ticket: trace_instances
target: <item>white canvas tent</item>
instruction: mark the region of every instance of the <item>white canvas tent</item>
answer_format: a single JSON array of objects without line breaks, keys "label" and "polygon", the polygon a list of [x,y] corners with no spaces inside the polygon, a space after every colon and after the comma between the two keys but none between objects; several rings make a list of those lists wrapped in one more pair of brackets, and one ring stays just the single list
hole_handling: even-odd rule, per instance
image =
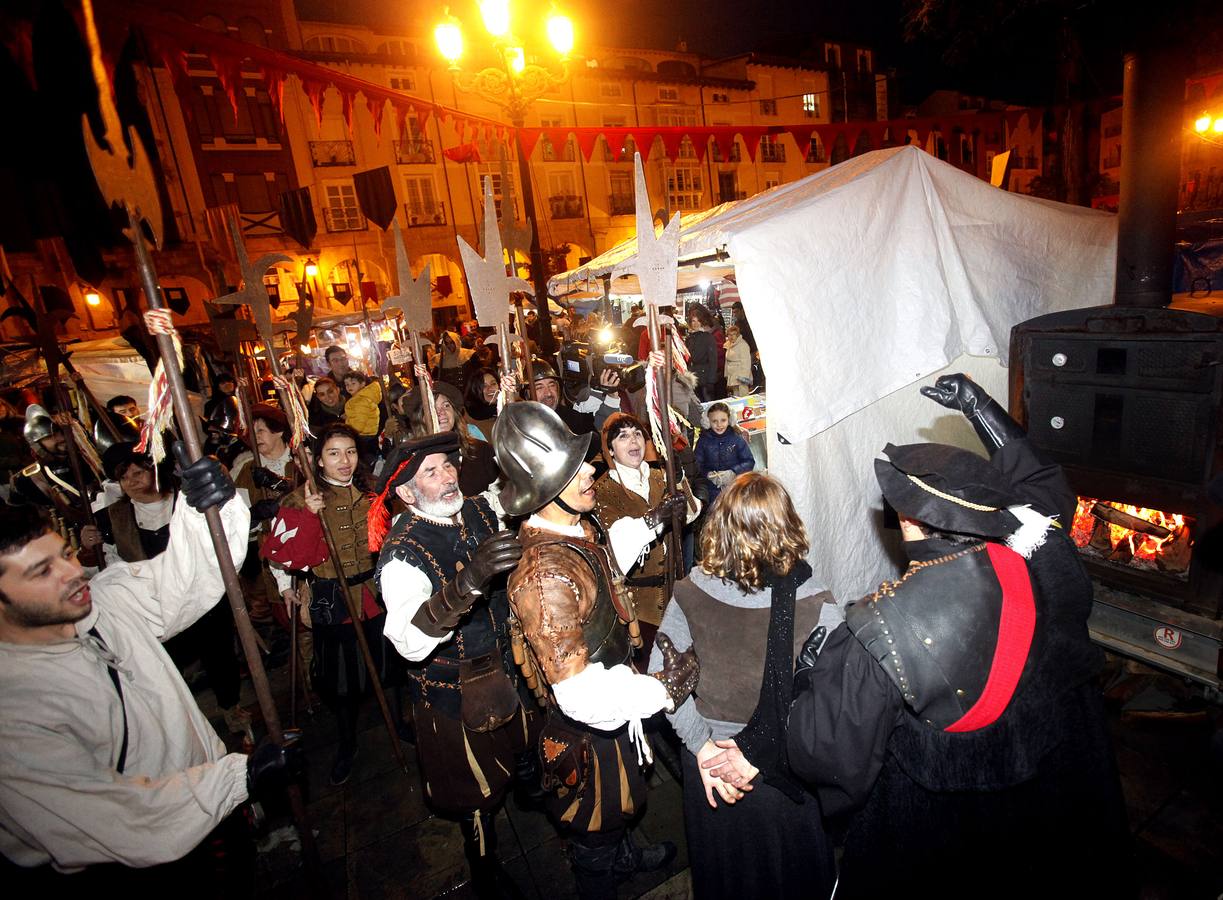
[{"label": "white canvas tent", "polygon": [[[1004,192],[911,146],[865,154],[802,180],[720,208],[683,228],[680,259],[725,250],[756,338],[768,384],[769,466],[790,492],[812,536],[810,560],[820,580],[843,602],[856,598],[896,571],[891,537],[881,532],[880,498],[871,463],[886,443],[941,441],[980,449],[964,421],[921,397],[917,389],[943,371],[966,371],[1004,404],[1010,327],[1035,315],[1112,302],[1117,225],[1109,214]],[[559,294],[599,275],[606,256],[621,260],[635,251],[630,241],[551,283]]]}]

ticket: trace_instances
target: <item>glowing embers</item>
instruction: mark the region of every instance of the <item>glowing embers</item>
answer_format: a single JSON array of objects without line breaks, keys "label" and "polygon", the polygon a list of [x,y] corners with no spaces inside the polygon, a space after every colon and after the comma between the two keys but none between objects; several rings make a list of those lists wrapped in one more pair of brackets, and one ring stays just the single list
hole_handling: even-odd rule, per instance
[{"label": "glowing embers", "polygon": [[1188,579],[1193,544],[1192,535],[1194,519],[1183,515],[1116,502],[1079,496],[1072,528],[1072,538],[1083,555],[1123,567],[1157,573],[1183,580]]}]

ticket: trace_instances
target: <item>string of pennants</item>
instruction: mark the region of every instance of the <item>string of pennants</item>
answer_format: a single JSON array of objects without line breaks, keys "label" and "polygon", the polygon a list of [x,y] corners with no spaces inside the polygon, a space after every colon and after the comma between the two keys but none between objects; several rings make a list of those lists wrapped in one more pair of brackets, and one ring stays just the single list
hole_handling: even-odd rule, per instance
[{"label": "string of pennants", "polygon": [[431,114],[443,122],[449,120],[457,132],[460,144],[482,138],[503,140],[512,129],[506,124],[454,110],[289,54],[236,39],[191,24],[178,18],[142,7],[139,24],[147,40],[151,56],[165,64],[180,96],[189,96],[194,89],[190,78],[190,54],[205,55],[237,117],[238,97],[248,82],[243,74],[255,67],[282,122],[284,90],[289,75],[296,77],[313,110],[317,122],[321,125],[327,91],[333,88],[340,96],[342,117],[351,136],[355,104],[362,98],[371,117],[376,135],[381,137],[385,111],[389,105],[401,136],[408,116],[413,116],[422,131]]},{"label": "string of pennants", "polygon": [[[463,113],[295,56],[216,33],[143,6],[139,23],[153,57],[162,60],[182,97],[192,93],[190,54],[204,54],[237,116],[239,94],[248,82],[244,74],[256,69],[281,120],[287,76],[296,77],[321,126],[327,90],[333,89],[339,94],[342,117],[351,136],[357,99],[363,99],[377,136],[381,135],[386,108],[390,106],[399,135],[404,135],[406,118],[413,116],[422,132],[430,116],[452,123],[459,145],[442,152],[459,163],[476,160],[476,141],[504,140],[516,130],[504,123]],[[557,148],[573,137],[588,163],[602,137],[614,159],[630,159],[633,145],[648,158],[656,141],[660,141],[665,156],[673,162],[682,156],[685,138],[691,142],[696,158],[703,163],[711,145],[716,146],[722,161],[731,161],[736,138],[741,138],[750,160],[755,162],[763,137],[790,134],[804,159],[817,136],[828,154],[842,136],[851,155],[865,139],[865,150],[907,143],[910,132],[916,134],[918,146],[924,146],[933,130],[949,136],[957,130],[1001,134],[1003,127],[1012,131],[1024,116],[1029,116],[1029,127],[1038,128],[1043,110],[1027,108],[881,121],[760,125],[581,127],[518,128],[516,134],[528,159],[543,137]]]},{"label": "string of pennants", "polygon": [[1044,110],[1024,108],[995,112],[969,112],[943,116],[874,121],[762,126],[744,125],[659,127],[651,126],[518,128],[517,136],[528,159],[540,140],[546,138],[553,148],[560,148],[573,136],[586,161],[590,161],[601,137],[615,159],[631,159],[632,149],[628,145],[629,139],[647,158],[656,140],[661,142],[665,156],[673,162],[682,155],[684,139],[690,141],[698,161],[703,162],[710,146],[717,146],[720,161],[731,161],[736,137],[742,140],[749,158],[754,162],[763,137],[788,134],[795,140],[802,158],[807,156],[811,144],[816,136],[828,153],[841,136],[845,139],[847,152],[851,152],[864,136],[871,149],[907,143],[909,132],[916,133],[918,146],[924,146],[931,132],[937,131],[948,137],[956,131],[996,133],[1001,140],[1003,125],[1009,131],[1015,130],[1023,116],[1029,116],[1029,128],[1039,128]]}]

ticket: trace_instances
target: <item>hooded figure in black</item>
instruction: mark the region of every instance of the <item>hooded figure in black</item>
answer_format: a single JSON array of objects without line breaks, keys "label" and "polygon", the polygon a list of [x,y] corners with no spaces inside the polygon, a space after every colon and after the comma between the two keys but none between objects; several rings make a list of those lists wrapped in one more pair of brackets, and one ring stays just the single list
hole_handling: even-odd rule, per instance
[{"label": "hooded figure in black", "polygon": [[966,415],[992,456],[988,460],[959,448],[933,444],[887,447],[875,468],[885,498],[899,515],[911,563],[904,574],[848,608],[845,623],[826,635],[812,634],[798,660],[788,732],[789,766],[818,795],[826,816],[850,813],[837,897],[888,897],[919,882],[940,896],[1060,896],[1091,883],[1094,897],[1127,895],[1127,834],[1124,807],[1096,680],[1103,653],[1090,642],[1087,629],[1093,589],[1068,533],[1076,500],[1060,469],[1039,459],[1019,425],[979,387],[960,374],[942,377],[922,394]]}]

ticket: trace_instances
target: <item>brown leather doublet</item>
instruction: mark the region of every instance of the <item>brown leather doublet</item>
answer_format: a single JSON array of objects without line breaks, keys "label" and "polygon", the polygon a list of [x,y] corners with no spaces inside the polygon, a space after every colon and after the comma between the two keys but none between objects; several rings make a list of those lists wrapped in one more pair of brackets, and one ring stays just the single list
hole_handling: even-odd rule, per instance
[{"label": "brown leather doublet", "polygon": [[[367,519],[371,504],[371,496],[353,485],[341,486],[319,483],[319,489],[325,491],[326,504],[321,515],[329,527],[336,544],[335,550],[346,577],[371,571],[375,562],[368,545]],[[336,579],[336,558],[330,557],[314,569],[313,573],[317,578]],[[291,508],[304,508],[304,486],[298,486],[282,500],[282,505]]]},{"label": "brown leather doublet", "polygon": [[524,548],[523,557],[508,580],[509,604],[549,685],[580,673],[590,661],[600,661],[610,665],[625,661],[631,652],[626,626],[628,597],[615,595],[623,590],[620,574],[606,547],[596,541],[592,525],[582,522],[586,540],[524,525],[518,534]]}]

